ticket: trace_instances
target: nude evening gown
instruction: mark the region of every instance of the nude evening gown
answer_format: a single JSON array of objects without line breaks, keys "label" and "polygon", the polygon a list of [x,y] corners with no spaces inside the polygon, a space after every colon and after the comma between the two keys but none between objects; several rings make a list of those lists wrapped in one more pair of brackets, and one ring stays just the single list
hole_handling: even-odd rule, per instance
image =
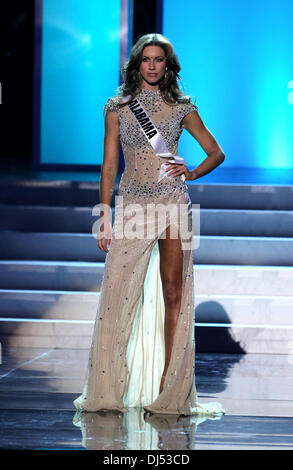
[{"label": "nude evening gown", "polygon": [[[141,407],[152,413],[187,415],[217,415],[225,412],[218,402],[199,404],[195,385],[194,292],[192,234],[188,237],[186,230],[186,219],[189,232],[192,228],[192,218],[191,203],[186,183],[180,176],[170,179],[166,177],[158,183],[159,170],[165,160],[154,151],[128,106],[118,108],[114,97],[108,99],[104,109],[118,113],[120,126],[120,138],[125,160],[125,168],[120,181],[118,195],[115,202],[115,213],[110,250],[106,255],[105,265],[83,392],[73,403],[77,410],[91,412],[102,410],[117,410],[124,413],[131,407]],[[171,359],[166,376],[163,391],[159,395],[159,388],[165,360],[164,341],[164,301],[159,266],[158,238],[162,237],[168,225],[174,222],[174,213],[181,214],[185,224],[178,223],[183,250],[182,295],[180,310],[174,338]],[[189,113],[198,109],[192,102],[169,105],[165,103],[159,91],[141,89],[138,98],[161,134],[170,152],[176,156],[178,143],[182,130],[181,121]],[[164,218],[161,212],[159,218],[152,205],[171,208]],[[139,234],[144,232],[144,236],[131,237],[131,231]]]}]

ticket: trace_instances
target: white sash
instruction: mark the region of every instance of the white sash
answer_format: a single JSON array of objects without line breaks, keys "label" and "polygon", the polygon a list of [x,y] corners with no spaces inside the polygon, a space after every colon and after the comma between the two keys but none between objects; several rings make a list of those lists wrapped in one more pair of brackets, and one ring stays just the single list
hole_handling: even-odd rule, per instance
[{"label": "white sash", "polygon": [[[168,162],[175,164],[186,164],[183,158],[178,155],[174,155],[170,153],[161,135],[137,97],[128,102],[128,106],[132,113],[133,113],[146,137],[156,153],[156,155],[167,159]],[[168,165],[164,162],[161,166],[158,181],[159,182],[166,176],[171,182],[172,176],[167,174]],[[120,100],[126,102],[132,95],[127,95]],[[187,179],[184,174],[181,174],[180,177],[183,182]]]}]

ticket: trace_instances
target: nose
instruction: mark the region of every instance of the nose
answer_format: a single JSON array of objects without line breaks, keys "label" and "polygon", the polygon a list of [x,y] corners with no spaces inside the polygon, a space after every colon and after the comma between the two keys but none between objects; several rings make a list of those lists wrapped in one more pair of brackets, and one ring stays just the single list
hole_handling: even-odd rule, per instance
[{"label": "nose", "polygon": [[152,61],[150,61],[149,64],[149,69],[151,70],[155,69],[155,63]]}]

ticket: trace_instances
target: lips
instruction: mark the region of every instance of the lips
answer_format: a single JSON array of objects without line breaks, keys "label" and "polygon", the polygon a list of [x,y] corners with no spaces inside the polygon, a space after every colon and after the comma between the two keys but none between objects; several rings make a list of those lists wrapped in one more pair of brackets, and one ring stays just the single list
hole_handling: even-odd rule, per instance
[{"label": "lips", "polygon": [[153,73],[149,73],[148,76],[157,76],[157,74]]}]

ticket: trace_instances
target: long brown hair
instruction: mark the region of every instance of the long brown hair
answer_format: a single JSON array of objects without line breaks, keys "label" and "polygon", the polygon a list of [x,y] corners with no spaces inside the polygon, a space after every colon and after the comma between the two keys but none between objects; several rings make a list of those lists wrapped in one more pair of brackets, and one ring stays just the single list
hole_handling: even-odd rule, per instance
[{"label": "long brown hair", "polygon": [[159,88],[163,99],[167,104],[184,103],[190,102],[190,96],[184,95],[182,91],[179,88],[177,79],[181,80],[179,73],[181,69],[177,56],[170,41],[162,35],[157,33],[152,33],[141,36],[132,47],[129,58],[123,66],[121,70],[121,74],[124,81],[117,89],[117,93],[114,97],[115,103],[119,106],[124,106],[129,103],[119,103],[119,98],[123,97],[127,95],[131,95],[130,102],[140,91],[140,87],[142,80],[141,74],[139,72],[143,51],[146,46],[153,45],[161,47],[164,50],[166,58],[166,66],[167,70],[159,83]]}]

